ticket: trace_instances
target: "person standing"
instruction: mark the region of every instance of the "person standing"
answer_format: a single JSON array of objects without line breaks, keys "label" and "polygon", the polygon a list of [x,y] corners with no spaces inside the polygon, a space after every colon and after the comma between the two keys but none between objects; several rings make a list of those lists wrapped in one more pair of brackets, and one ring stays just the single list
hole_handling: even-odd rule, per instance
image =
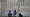
[{"label": "person standing", "polygon": [[15,9],[14,13],[14,17],[16,17],[16,15],[17,13]]},{"label": "person standing", "polygon": [[12,15],[11,11],[9,11],[8,16],[8,17],[12,17]]}]

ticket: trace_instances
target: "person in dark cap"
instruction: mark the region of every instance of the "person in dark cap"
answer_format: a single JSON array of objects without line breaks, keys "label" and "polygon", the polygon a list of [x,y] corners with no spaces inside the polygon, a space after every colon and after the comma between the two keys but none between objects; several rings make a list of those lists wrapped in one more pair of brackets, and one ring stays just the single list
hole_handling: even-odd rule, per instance
[{"label": "person in dark cap", "polygon": [[19,17],[23,17],[21,13],[19,13]]},{"label": "person in dark cap", "polygon": [[12,15],[11,11],[9,11],[8,16],[8,17],[12,17]]}]

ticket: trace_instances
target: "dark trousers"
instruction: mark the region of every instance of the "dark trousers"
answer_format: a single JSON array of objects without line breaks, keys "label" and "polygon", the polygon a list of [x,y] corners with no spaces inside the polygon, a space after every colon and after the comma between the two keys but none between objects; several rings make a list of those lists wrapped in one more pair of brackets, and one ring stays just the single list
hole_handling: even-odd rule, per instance
[{"label": "dark trousers", "polygon": [[9,16],[7,17],[11,17],[13,16]]},{"label": "dark trousers", "polygon": [[24,16],[20,16],[18,17],[22,17]]}]

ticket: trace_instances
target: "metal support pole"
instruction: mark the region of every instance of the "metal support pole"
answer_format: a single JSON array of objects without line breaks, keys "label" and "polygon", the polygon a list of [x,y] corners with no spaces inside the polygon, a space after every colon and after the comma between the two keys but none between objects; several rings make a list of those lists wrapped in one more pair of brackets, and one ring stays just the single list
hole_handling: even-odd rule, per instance
[{"label": "metal support pole", "polygon": [[1,1],[1,17],[2,17],[2,0]]}]

